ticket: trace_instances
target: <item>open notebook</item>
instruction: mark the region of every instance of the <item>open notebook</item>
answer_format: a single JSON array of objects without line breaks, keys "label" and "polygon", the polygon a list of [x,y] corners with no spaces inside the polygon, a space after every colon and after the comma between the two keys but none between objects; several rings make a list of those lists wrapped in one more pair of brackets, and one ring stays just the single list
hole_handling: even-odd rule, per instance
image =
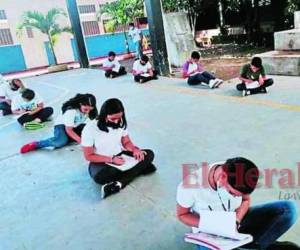
[{"label": "open notebook", "polygon": [[246,88],[249,89],[254,89],[260,87],[260,85],[258,81],[254,81],[254,82],[247,84],[246,83]]},{"label": "open notebook", "polygon": [[115,67],[111,70],[118,73],[120,69],[121,65],[115,65]]},{"label": "open notebook", "polygon": [[119,155],[125,160],[125,163],[123,165],[119,166],[114,164],[109,164],[111,163],[107,164],[118,169],[122,171],[125,171],[130,169],[139,163],[140,162],[133,157],[129,156],[128,156],[124,154],[121,154],[123,155]]},{"label": "open notebook", "polygon": [[196,230],[199,232],[193,233],[187,233],[185,236],[185,241],[188,242],[207,247],[214,250],[230,250],[238,247],[244,245],[253,241],[252,235],[238,233],[236,229],[236,216],[235,212],[217,211],[208,211],[204,210],[200,212],[200,227]]}]

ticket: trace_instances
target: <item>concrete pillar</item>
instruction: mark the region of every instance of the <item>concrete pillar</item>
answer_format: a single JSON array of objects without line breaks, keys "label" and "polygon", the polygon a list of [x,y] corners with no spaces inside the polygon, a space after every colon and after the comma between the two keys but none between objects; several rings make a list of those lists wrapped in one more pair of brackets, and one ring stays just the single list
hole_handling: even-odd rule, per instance
[{"label": "concrete pillar", "polygon": [[89,61],[86,47],[82,29],[81,27],[80,18],[77,5],[76,0],[67,0],[67,5],[70,18],[70,19],[74,33],[75,41],[75,45],[76,43],[79,58],[80,66],[84,68],[88,68],[89,66]]},{"label": "concrete pillar", "polygon": [[165,32],[168,53],[170,64],[181,68],[182,65],[190,55],[193,50],[197,50],[195,43],[193,34],[188,21],[187,14],[182,12],[178,12],[174,13],[168,13],[164,14],[164,18]]},{"label": "concrete pillar", "polygon": [[160,0],[146,0],[145,2],[148,20],[150,34],[152,51],[153,51],[153,60],[156,71],[157,69],[161,75],[168,76],[170,73],[170,68],[166,44],[164,27],[162,13],[162,6]]},{"label": "concrete pillar", "polygon": [[300,29],[300,11],[296,11],[294,14],[294,23],[295,29]]}]

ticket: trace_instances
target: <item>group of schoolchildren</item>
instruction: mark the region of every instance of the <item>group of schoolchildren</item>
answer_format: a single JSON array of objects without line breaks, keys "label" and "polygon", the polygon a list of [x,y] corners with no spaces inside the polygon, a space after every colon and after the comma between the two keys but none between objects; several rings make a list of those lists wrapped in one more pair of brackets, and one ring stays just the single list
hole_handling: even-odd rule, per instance
[{"label": "group of schoolchildren", "polygon": [[[156,169],[153,163],[154,157],[153,151],[140,149],[131,141],[127,129],[127,121],[124,106],[120,100],[113,98],[105,101],[98,113],[96,98],[91,94],[78,94],[64,103],[54,125],[54,134],[51,138],[31,142],[24,145],[20,150],[22,154],[45,148],[57,149],[74,142],[81,145],[84,157],[89,163],[89,173],[92,179],[101,186],[101,197],[105,198],[120,191],[138,176],[154,173]],[[275,241],[281,236],[297,221],[297,214],[295,204],[289,201],[278,201],[252,207],[250,203],[250,194],[255,190],[259,177],[258,167],[250,160],[241,157],[237,157],[209,165],[207,177],[208,188],[198,187],[185,187],[185,179],[177,188],[177,206],[176,211],[178,220],[187,225],[197,229],[202,223],[201,214],[205,210],[223,211],[225,204],[228,211],[236,211],[237,230],[242,233],[251,234],[254,240],[247,249],[284,249],[282,244]],[[19,123],[28,128],[37,124],[42,124],[53,114],[53,109],[45,107],[42,100],[34,91],[25,88],[21,80],[15,79],[8,83],[2,83],[0,95],[1,100],[0,105],[3,115],[14,114],[22,115],[17,119]],[[242,82],[236,88],[246,94],[261,93],[267,93],[266,88],[273,84],[272,79],[267,79],[260,58],[254,57],[250,64],[243,66],[240,78]],[[187,78],[190,85],[204,84],[211,88],[218,88],[223,81],[203,69],[199,62],[200,56],[198,52],[193,52],[190,59],[183,65],[183,76]],[[148,57],[143,56],[135,63],[133,71],[135,81],[142,83],[156,77],[156,73],[151,67]],[[108,58],[103,65],[106,77],[113,78],[127,73],[115,58],[115,54],[111,51]],[[243,173],[241,177],[244,185],[240,186],[240,180],[234,177],[237,172]],[[247,182],[249,170],[251,174],[251,186]],[[197,249],[209,249],[199,245]],[[248,88],[247,85],[256,85],[257,87]],[[300,249],[295,246],[289,249]],[[132,162],[128,168],[128,161]]]},{"label": "group of schoolchildren", "polygon": [[[267,88],[274,84],[272,79],[267,79],[264,67],[262,63],[262,59],[259,57],[253,57],[250,64],[246,64],[242,67],[239,79],[242,82],[236,86],[237,90],[242,92],[242,96],[244,96],[261,93],[267,93]],[[200,53],[196,51],[191,53],[190,58],[183,64],[182,71],[182,77],[186,79],[189,85],[203,85],[212,89],[219,88],[223,81],[204,69],[200,62]],[[138,59],[134,61],[132,72],[135,82],[144,83],[157,78],[158,72],[154,70],[147,55],[143,55]],[[109,78],[114,78],[118,76],[124,75],[127,73],[125,67],[120,65],[119,61],[116,58],[116,54],[112,51],[108,53],[108,58],[103,63],[103,68],[105,71],[105,76]]]},{"label": "group of schoolchildren", "polygon": [[[264,67],[262,63],[262,59],[259,57],[253,57],[250,64],[245,64],[242,68],[240,73],[239,80],[242,82],[236,86],[237,90],[242,92],[242,96],[261,93],[267,93],[267,88],[274,84],[272,79],[267,79]],[[217,78],[212,74],[204,70],[203,66],[200,63],[200,56],[199,52],[195,51],[191,53],[191,57],[184,63],[182,70],[183,78],[187,78],[187,83],[190,85],[199,85],[199,84],[207,86],[212,89],[217,88],[223,83],[223,80]]]},{"label": "group of schoolchildren", "polygon": [[[140,58],[136,59],[133,65],[133,68],[132,73],[134,77],[134,81],[140,83],[144,83],[149,81],[152,80],[158,79],[157,75],[157,71],[154,70],[150,62],[149,61],[149,57],[146,55],[142,55]],[[116,55],[115,52],[111,51],[108,54],[108,58],[103,61],[102,67],[105,72],[105,76],[108,78],[114,78],[123,75],[127,74],[125,67],[120,65],[119,61],[116,59]]]},{"label": "group of schoolchildren", "polygon": [[[133,143],[130,138],[127,129],[127,121],[123,104],[119,99],[108,99],[102,106],[99,113],[97,109],[95,96],[91,94],[78,94],[61,105],[61,110],[54,123],[54,127],[53,136],[46,139],[30,142],[22,146],[20,150],[22,154],[46,148],[56,149],[61,148],[71,143],[81,144],[85,158],[90,162],[89,169],[90,175],[96,183],[101,184],[101,197],[105,198],[110,195],[118,192],[125,187],[135,178],[140,175],[146,175],[155,172],[157,168],[153,165],[154,153],[150,150],[142,150]],[[51,107],[44,107],[43,101],[33,90],[25,88],[24,85],[20,79],[15,79],[8,83],[1,77],[0,108],[3,115],[15,114],[21,116],[16,120],[27,129],[37,129],[45,126],[44,122],[48,120],[54,111]],[[128,169],[122,168],[125,162],[128,157],[134,159]]]},{"label": "group of schoolchildren", "polygon": [[19,124],[30,130],[35,129],[41,128],[45,126],[44,122],[48,121],[53,113],[53,108],[44,106],[44,103],[40,96],[32,90],[24,86],[23,82],[19,79],[14,79],[9,82],[3,81],[0,87],[0,115],[4,116],[8,115],[13,114],[18,116],[17,120]]}]

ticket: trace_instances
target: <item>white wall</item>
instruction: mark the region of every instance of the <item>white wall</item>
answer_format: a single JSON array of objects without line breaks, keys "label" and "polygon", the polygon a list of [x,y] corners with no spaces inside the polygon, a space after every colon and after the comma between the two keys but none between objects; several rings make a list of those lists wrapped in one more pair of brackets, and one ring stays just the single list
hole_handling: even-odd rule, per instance
[{"label": "white wall", "polygon": [[[16,28],[21,19],[24,12],[29,10],[33,11],[35,10],[40,12],[45,13],[52,8],[63,8],[67,14],[66,0],[53,0],[49,1],[33,0],[20,0],[16,1],[6,0],[1,0],[1,4],[0,9],[4,9],[6,13],[9,27],[13,36],[14,44],[21,44],[27,68],[31,68],[44,66],[48,66],[48,61],[46,52],[44,44],[45,41],[48,41],[47,36],[43,34],[37,30],[33,30],[34,36],[33,38],[28,38],[26,30],[23,31],[23,35],[19,38],[16,33]],[[64,34],[59,36],[57,45],[55,49],[59,63],[74,61],[73,51],[72,51],[70,39],[73,37],[69,34]],[[70,26],[70,22],[68,18],[63,17],[58,20],[59,24],[63,26]]]}]

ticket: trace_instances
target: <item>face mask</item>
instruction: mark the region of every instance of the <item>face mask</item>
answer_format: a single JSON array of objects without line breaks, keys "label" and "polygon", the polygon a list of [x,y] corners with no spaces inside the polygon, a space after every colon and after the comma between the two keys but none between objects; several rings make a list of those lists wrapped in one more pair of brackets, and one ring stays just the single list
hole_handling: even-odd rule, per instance
[{"label": "face mask", "polygon": [[117,123],[112,122],[108,121],[107,120],[106,125],[107,127],[111,127],[113,129],[119,129],[121,126],[121,121]]}]

